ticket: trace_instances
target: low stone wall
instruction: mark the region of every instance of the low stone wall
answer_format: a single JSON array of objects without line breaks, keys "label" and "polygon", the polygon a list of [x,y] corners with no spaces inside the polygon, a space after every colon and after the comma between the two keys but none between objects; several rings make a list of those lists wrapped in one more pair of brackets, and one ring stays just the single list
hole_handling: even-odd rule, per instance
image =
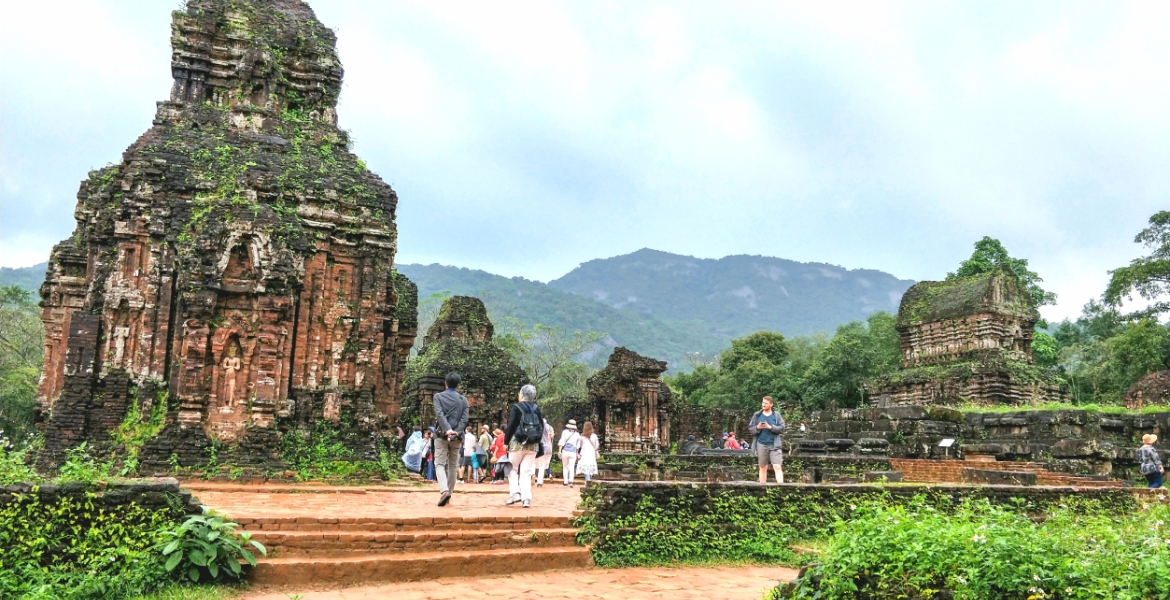
[{"label": "low stone wall", "polygon": [[[603,455],[599,464],[598,479],[620,481],[686,481],[690,482],[755,480],[758,476],[757,457],[749,451],[744,452],[703,455],[625,454],[614,453]],[[822,456],[785,456],[784,467],[786,481],[810,483],[833,482],[861,482],[866,472],[891,471],[890,461],[884,457]],[[770,469],[769,478],[774,477]]]},{"label": "low stone wall", "polygon": [[581,541],[592,545],[595,559],[600,565],[647,564],[677,560],[737,559],[782,560],[790,556],[787,546],[792,541],[829,535],[833,523],[848,518],[859,504],[879,500],[895,503],[925,502],[941,510],[950,510],[966,499],[982,499],[1039,515],[1076,497],[1082,507],[1088,501],[1105,511],[1120,514],[1138,510],[1140,500],[1166,499],[1164,491],[1105,488],[995,486],[870,485],[858,484],[839,485],[655,482],[600,482],[589,483],[582,493]]},{"label": "low stone wall", "polygon": [[[893,407],[815,412],[808,421],[809,431],[801,438],[789,438],[796,455],[858,455],[874,450],[895,458],[954,458],[971,455],[988,455],[1002,461],[1035,461],[1054,471],[1075,474],[1104,475],[1119,479],[1140,479],[1136,454],[1143,433],[1170,433],[1170,413],[1118,414],[1079,410],[1024,410],[1008,412],[963,412],[941,407],[899,406]],[[937,446],[946,437],[957,440],[948,451]],[[1163,452],[1165,458],[1170,458],[1170,452]]]},{"label": "low stone wall", "polygon": [[68,500],[78,501],[92,499],[96,508],[115,509],[120,506],[134,504],[143,508],[174,512],[180,516],[200,513],[200,504],[190,491],[182,490],[176,478],[157,478],[148,480],[109,484],[66,483],[62,484],[36,483],[18,483],[0,488],[0,506],[6,506],[15,501],[32,498],[43,504],[58,504]]}]

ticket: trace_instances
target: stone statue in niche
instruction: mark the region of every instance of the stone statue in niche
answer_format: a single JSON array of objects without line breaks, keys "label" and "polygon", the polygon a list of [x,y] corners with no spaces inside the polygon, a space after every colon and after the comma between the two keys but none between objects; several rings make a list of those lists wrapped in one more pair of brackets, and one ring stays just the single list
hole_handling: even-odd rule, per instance
[{"label": "stone statue in niche", "polygon": [[237,375],[241,367],[241,350],[238,337],[232,335],[225,347],[222,361],[220,365],[222,371],[220,377],[222,384],[219,400],[221,412],[233,412],[235,408]]},{"label": "stone statue in niche", "polygon": [[125,352],[126,342],[130,334],[130,328],[125,325],[119,325],[114,328],[113,334],[115,345],[115,354],[113,362],[115,367],[121,367],[123,362]]}]

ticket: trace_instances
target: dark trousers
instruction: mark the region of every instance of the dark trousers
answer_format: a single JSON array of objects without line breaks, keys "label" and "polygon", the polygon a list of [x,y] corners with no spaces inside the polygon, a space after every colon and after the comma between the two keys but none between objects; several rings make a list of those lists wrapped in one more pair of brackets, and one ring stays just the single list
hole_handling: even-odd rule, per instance
[{"label": "dark trousers", "polygon": [[1163,483],[1163,474],[1160,472],[1153,472],[1155,473],[1146,474],[1145,476],[1149,484],[1149,488],[1154,489],[1162,487]]}]

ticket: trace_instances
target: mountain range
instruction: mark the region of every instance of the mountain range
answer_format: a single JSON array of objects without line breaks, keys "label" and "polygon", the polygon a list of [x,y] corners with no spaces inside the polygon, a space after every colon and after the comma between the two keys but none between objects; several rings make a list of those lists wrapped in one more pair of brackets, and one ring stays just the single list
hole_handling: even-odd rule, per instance
[{"label": "mountain range", "polygon": [[[877,270],[850,270],[824,263],[804,263],[773,257],[740,255],[714,259],[704,259],[645,249],[626,255],[589,261],[547,284],[518,277],[509,278],[478,270],[442,265],[399,264],[397,269],[418,284],[421,306],[434,305],[442,294],[471,295],[484,299],[495,322],[509,316],[529,325],[539,323],[572,331],[604,332],[606,346],[620,345],[669,362],[672,370],[688,368],[684,359],[689,352],[710,356],[729,346],[729,340],[761,330],[777,331],[789,336],[834,331],[838,325],[863,318],[876,311],[896,312],[902,293],[914,283]],[[44,277],[44,264],[20,269],[0,268],[0,285],[20,285],[35,292]]]}]

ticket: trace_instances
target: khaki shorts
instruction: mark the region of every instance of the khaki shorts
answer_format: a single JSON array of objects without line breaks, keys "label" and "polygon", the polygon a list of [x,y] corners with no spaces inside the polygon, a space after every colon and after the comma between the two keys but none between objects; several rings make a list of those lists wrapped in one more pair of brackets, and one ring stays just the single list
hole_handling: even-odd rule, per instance
[{"label": "khaki shorts", "polygon": [[759,467],[765,467],[769,465],[782,465],[783,459],[782,448],[778,445],[774,446],[768,445],[762,443],[756,442],[755,446]]}]

